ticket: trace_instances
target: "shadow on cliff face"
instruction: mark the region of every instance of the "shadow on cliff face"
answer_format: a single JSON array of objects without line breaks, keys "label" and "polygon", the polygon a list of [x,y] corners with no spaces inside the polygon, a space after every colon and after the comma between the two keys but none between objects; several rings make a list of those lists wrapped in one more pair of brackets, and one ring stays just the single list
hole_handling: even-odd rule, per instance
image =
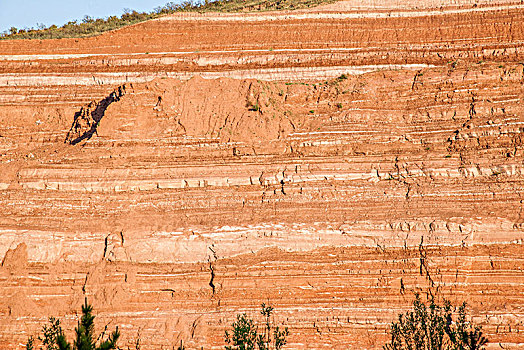
[{"label": "shadow on cliff face", "polygon": [[[94,101],[86,105],[75,114],[73,123],[64,142],[73,145],[90,139],[95,135],[104,138],[124,140],[142,140],[156,138],[189,137],[219,140],[226,142],[262,142],[283,138],[304,123],[308,107],[302,104],[309,95],[301,90],[307,90],[311,96],[313,89],[300,85],[294,86],[246,79],[242,80],[225,78],[217,79],[204,79],[200,77],[195,77],[187,81],[172,79],[156,79],[147,83],[139,83],[127,86],[123,85],[98,102]],[[286,100],[289,95],[300,96],[299,107],[289,111],[290,105]]]},{"label": "shadow on cliff face", "polygon": [[84,140],[88,140],[96,133],[100,122],[104,115],[106,110],[112,103],[120,100],[120,98],[124,96],[126,92],[126,85],[121,85],[110,94],[97,103],[94,100],[85,107],[83,107],[77,112],[75,114],[73,123],[66,137],[65,142],[74,145]]}]

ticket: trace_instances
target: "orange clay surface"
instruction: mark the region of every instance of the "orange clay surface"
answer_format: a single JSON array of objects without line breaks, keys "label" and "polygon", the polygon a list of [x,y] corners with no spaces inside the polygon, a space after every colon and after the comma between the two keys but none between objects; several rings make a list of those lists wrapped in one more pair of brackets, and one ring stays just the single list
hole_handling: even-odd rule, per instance
[{"label": "orange clay surface", "polygon": [[120,325],[123,349],[141,339],[141,349],[171,349],[183,340],[189,349],[222,349],[224,331],[242,311],[256,316],[262,301],[275,306],[275,322],[291,329],[286,349],[380,349],[387,339],[387,325],[410,306],[414,292],[437,288],[454,302],[468,301],[473,320],[484,327],[491,349],[521,349],[524,343],[524,10],[521,1],[361,1],[351,0],[302,11],[229,14],[176,14],[85,39],[0,41],[0,349],[21,349],[30,335],[36,335],[49,316],[59,316],[70,337],[85,297],[94,305],[99,327]]}]

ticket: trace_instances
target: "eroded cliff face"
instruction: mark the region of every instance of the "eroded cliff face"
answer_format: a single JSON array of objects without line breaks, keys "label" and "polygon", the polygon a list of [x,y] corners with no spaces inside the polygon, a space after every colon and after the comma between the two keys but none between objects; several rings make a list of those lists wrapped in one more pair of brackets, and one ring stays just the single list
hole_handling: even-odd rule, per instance
[{"label": "eroded cliff face", "polygon": [[276,309],[276,319],[290,328],[288,349],[381,349],[388,323],[409,306],[414,292],[437,287],[453,301],[468,301],[475,321],[483,325],[493,347],[518,348],[524,342],[522,304],[524,279],[522,202],[523,198],[524,67],[521,58],[524,8],[518,2],[458,2],[440,4],[385,3],[386,11],[377,5],[343,2],[310,11],[256,15],[176,15],[89,39],[49,41],[0,42],[0,293],[0,348],[17,349],[53,314],[71,330],[86,295],[94,306],[101,324],[121,325],[123,347],[140,337],[143,350],[173,346],[182,339],[192,348],[222,348],[224,331],[238,312],[256,312],[260,303],[269,301]]}]

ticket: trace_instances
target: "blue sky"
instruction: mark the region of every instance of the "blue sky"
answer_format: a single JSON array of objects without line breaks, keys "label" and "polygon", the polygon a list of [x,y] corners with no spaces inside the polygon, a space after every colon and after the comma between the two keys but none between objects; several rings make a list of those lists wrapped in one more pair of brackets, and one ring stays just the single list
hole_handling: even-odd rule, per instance
[{"label": "blue sky", "polygon": [[170,1],[178,3],[180,1],[172,0],[86,0],[82,1],[74,0],[0,0],[0,33],[14,26],[18,28],[31,27],[36,27],[37,23],[41,23],[48,26],[52,24],[61,25],[71,20],[80,20],[86,15],[96,18],[106,17],[112,15],[122,15],[124,7],[139,11],[151,11],[156,7],[161,6]]}]

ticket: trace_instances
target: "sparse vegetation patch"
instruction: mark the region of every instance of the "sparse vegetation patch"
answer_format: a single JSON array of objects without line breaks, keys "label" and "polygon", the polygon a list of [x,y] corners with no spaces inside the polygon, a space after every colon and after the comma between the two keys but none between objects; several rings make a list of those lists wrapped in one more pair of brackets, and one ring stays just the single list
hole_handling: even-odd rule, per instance
[{"label": "sparse vegetation patch", "polygon": [[70,21],[62,26],[52,25],[48,27],[41,24],[34,28],[20,28],[12,27],[8,30],[0,34],[0,40],[13,39],[45,39],[76,38],[94,36],[129,25],[135,24],[166,15],[181,12],[240,12],[259,11],[282,10],[292,10],[313,7],[325,3],[331,3],[337,0],[223,0],[211,1],[205,0],[201,2],[189,0],[185,0],[180,3],[170,2],[163,6],[158,7],[150,12],[139,12],[126,8],[121,16],[110,16],[106,18],[94,18],[86,16],[80,21],[76,20]]}]

